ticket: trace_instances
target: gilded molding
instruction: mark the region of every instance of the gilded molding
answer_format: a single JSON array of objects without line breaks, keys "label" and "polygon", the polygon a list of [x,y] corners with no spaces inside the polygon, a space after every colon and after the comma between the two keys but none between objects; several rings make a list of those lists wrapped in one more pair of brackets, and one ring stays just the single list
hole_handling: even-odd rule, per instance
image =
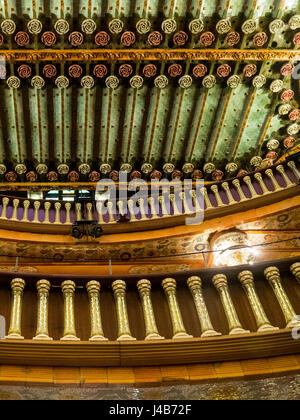
[{"label": "gilded molding", "polygon": [[147,50],[137,49],[117,49],[87,50],[81,49],[75,50],[71,49],[59,50],[0,50],[0,54],[7,62],[19,61],[26,62],[55,61],[128,61],[146,61],[150,60],[155,61],[190,60],[202,60],[213,61],[217,60],[242,61],[265,61],[269,60],[278,61],[292,61],[300,60],[300,52],[297,50],[290,50],[286,49],[270,50],[264,49],[260,50],[212,49],[151,49]]}]

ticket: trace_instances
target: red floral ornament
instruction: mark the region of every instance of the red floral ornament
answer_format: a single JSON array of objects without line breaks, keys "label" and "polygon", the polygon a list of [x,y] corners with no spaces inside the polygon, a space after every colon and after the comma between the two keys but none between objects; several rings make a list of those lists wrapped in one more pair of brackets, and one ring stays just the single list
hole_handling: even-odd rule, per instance
[{"label": "red floral ornament", "polygon": [[183,31],[178,31],[180,32],[175,33],[173,37],[173,41],[176,46],[183,46],[187,43],[188,39],[188,35],[187,33]]},{"label": "red floral ornament", "polygon": [[26,64],[22,64],[24,65],[19,66],[17,70],[20,77],[23,78],[29,78],[31,76],[32,72],[32,70],[30,66]]},{"label": "red floral ornament", "polygon": [[50,31],[46,31],[48,32],[44,32],[41,38],[41,40],[44,44],[44,45],[49,47],[55,44],[57,40],[55,33]]},{"label": "red floral ornament", "polygon": [[81,77],[83,70],[81,66],[77,64],[73,64],[75,65],[71,65],[68,70],[69,75],[73,78],[77,78]]},{"label": "red floral ornament", "polygon": [[233,46],[239,43],[240,39],[240,34],[237,32],[231,31],[233,32],[228,33],[228,35],[226,37],[225,42],[226,42],[228,46]]},{"label": "red floral ornament", "polygon": [[281,100],[284,102],[289,102],[292,98],[293,100],[294,95],[295,95],[294,91],[290,89],[283,91],[281,95]]},{"label": "red floral ornament", "polygon": [[124,64],[120,66],[119,71],[119,75],[122,77],[126,78],[131,76],[133,72],[133,67],[129,64]]},{"label": "red floral ornament", "polygon": [[176,180],[180,180],[182,178],[183,174],[180,170],[174,170],[171,175],[171,178],[175,180],[178,179]]},{"label": "red floral ornament", "polygon": [[224,173],[220,170],[215,170],[212,174],[212,179],[215,181],[219,181],[223,179]]},{"label": "red floral ornament", "polygon": [[220,65],[217,69],[217,73],[219,77],[225,77],[229,76],[229,75],[231,71],[231,67],[227,64],[224,64]]},{"label": "red floral ornament", "polygon": [[200,39],[200,44],[202,44],[204,46],[211,46],[215,40],[215,35],[211,32],[205,32],[201,34]]},{"label": "red floral ornament", "polygon": [[295,66],[291,63],[287,63],[282,66],[280,71],[281,75],[286,76],[288,76],[292,74],[295,68]]},{"label": "red floral ornament", "polygon": [[35,171],[31,171],[27,173],[26,176],[27,181],[32,182],[33,182],[37,181],[38,177],[37,173]]},{"label": "red floral ornament", "polygon": [[256,34],[253,39],[253,44],[258,47],[261,47],[265,45],[268,40],[268,37],[266,33],[264,32],[260,32]]},{"label": "red floral ornament", "polygon": [[15,41],[19,46],[23,47],[29,44],[30,40],[29,36],[26,32],[20,31],[15,36]]},{"label": "red floral ornament", "polygon": [[245,176],[249,174],[248,173],[246,170],[242,169],[240,169],[237,175],[237,177]]},{"label": "red floral ornament", "polygon": [[92,171],[89,175],[89,181],[93,182],[97,182],[99,181],[101,177],[100,173],[96,171]]},{"label": "red floral ornament", "polygon": [[299,119],[300,119],[300,111],[299,109],[295,109],[289,113],[289,118],[291,121],[295,121]]},{"label": "red floral ornament", "polygon": [[106,76],[108,72],[107,68],[106,66],[102,64],[99,64],[95,66],[93,72],[94,76],[96,76],[98,78],[102,78]]},{"label": "red floral ornament", "polygon": [[130,179],[132,180],[137,179],[141,179],[142,175],[141,176],[141,172],[140,172],[136,170],[134,171],[130,174]]},{"label": "red floral ornament", "polygon": [[194,77],[199,78],[204,77],[206,74],[208,70],[206,66],[203,64],[197,64],[193,69],[193,73]]},{"label": "red floral ornament", "polygon": [[69,43],[74,47],[82,45],[83,41],[83,34],[77,31],[73,31],[69,36]]},{"label": "red floral ornament", "polygon": [[150,178],[153,179],[155,179],[160,180],[162,177],[162,173],[160,171],[156,170],[155,170],[150,174]]},{"label": "red floral ornament", "polygon": [[192,180],[195,181],[203,178],[203,174],[202,171],[197,169],[198,170],[194,170],[191,175]]},{"label": "red floral ornament", "polygon": [[276,161],[278,157],[278,153],[274,151],[271,151],[267,153],[266,156],[267,159],[273,159],[271,160]]},{"label": "red floral ornament", "polygon": [[134,33],[130,31],[127,31],[123,33],[121,37],[121,42],[123,45],[128,47],[134,44],[136,40],[136,37]]},{"label": "red floral ornament", "polygon": [[293,38],[293,42],[295,46],[300,46],[300,32],[299,32],[295,34]]},{"label": "red floral ornament", "polygon": [[246,77],[251,77],[257,73],[257,66],[254,64],[249,64],[244,67],[243,72]]},{"label": "red floral ornament", "polygon": [[44,66],[43,71],[44,76],[48,78],[52,78],[56,76],[57,72],[56,66],[52,64],[48,64]]},{"label": "red floral ornament", "polygon": [[163,37],[161,33],[157,31],[152,31],[148,36],[148,40],[147,40],[149,45],[152,46],[159,46],[161,43],[163,39]]},{"label": "red floral ornament", "polygon": [[107,32],[103,31],[99,31],[95,36],[95,42],[97,46],[105,46],[109,44],[110,40],[110,36]]},{"label": "red floral ornament", "polygon": [[293,137],[287,137],[286,139],[285,137],[283,144],[285,148],[290,148],[294,146],[295,145],[296,139]]},{"label": "red floral ornament", "polygon": [[68,175],[68,177],[69,181],[74,182],[78,181],[80,176],[79,177],[79,173],[76,171],[71,171]]},{"label": "red floral ornament", "polygon": [[8,172],[5,176],[6,180],[9,182],[15,182],[17,179],[17,174],[15,172],[12,171]]},{"label": "red floral ornament", "polygon": [[4,42],[4,38],[2,34],[0,34],[0,46],[2,46]]},{"label": "red floral ornament", "polygon": [[58,180],[58,174],[54,171],[50,171],[46,176],[47,180],[51,182],[54,182]]},{"label": "red floral ornament", "polygon": [[143,69],[143,75],[148,78],[154,77],[157,73],[157,67],[153,64],[147,64]]},{"label": "red floral ornament", "polygon": [[116,170],[114,170],[110,172],[109,177],[110,179],[114,181],[118,181],[119,179],[119,172]]},{"label": "red floral ornament", "polygon": [[171,64],[168,69],[168,73],[170,76],[171,77],[177,77],[181,75],[183,70],[181,65],[179,64]]}]

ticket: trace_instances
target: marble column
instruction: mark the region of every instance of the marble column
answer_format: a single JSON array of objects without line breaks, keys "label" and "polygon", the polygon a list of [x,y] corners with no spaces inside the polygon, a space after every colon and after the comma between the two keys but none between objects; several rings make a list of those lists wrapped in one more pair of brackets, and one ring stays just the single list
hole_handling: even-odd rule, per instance
[{"label": "marble column", "polygon": [[282,285],[280,276],[280,272],[278,268],[272,266],[264,269],[264,274],[266,278],[271,286],[278,301],[284,315],[286,323],[286,328],[292,328],[296,326],[300,325],[300,321],[296,319],[296,314],[288,297]]},{"label": "marble column", "polygon": [[51,285],[49,281],[42,279],[37,282],[38,299],[37,322],[37,328],[35,337],[32,339],[37,340],[53,340],[49,337],[48,328],[48,310],[49,296],[49,292]]},{"label": "marble column", "polygon": [[201,337],[217,336],[222,334],[215,331],[212,324],[206,305],[202,292],[202,282],[201,278],[196,276],[191,276],[193,277],[188,278],[187,283],[193,297],[201,327],[202,332]]},{"label": "marble column", "polygon": [[145,340],[164,339],[164,337],[160,336],[158,330],[153,309],[151,297],[151,282],[146,279],[142,279],[137,282],[137,286],[141,299],[143,308],[144,320],[145,324],[146,334]]},{"label": "marble column", "polygon": [[250,331],[243,329],[243,328],[237,314],[233,303],[230,294],[228,286],[227,279],[226,275],[222,274],[218,274],[213,277],[212,281],[218,292],[220,296],[221,300],[229,326],[229,335],[240,334],[250,333]]},{"label": "marble column", "polygon": [[165,292],[167,298],[173,329],[173,339],[193,338],[193,336],[186,333],[177,299],[176,294],[176,280],[172,278],[167,278],[162,281],[162,286]]},{"label": "marble column", "polygon": [[75,283],[70,280],[66,280],[61,285],[63,293],[64,301],[64,335],[60,340],[71,341],[77,341],[81,340],[76,336],[75,322],[74,307]]},{"label": "marble column", "polygon": [[266,315],[260,300],[258,296],[255,288],[254,279],[253,273],[249,271],[244,271],[238,274],[238,278],[243,287],[246,294],[254,315],[257,324],[258,332],[270,331],[279,329],[276,327],[272,326]]},{"label": "marble column", "polygon": [[115,280],[112,284],[112,288],[114,293],[114,297],[116,306],[118,325],[118,336],[117,341],[127,340],[137,340],[132,335],[130,329],[128,315],[127,311],[126,296],[126,283],[122,280]]},{"label": "marble column", "polygon": [[11,317],[10,322],[10,327],[8,333],[8,335],[4,338],[9,339],[25,339],[21,334],[21,326],[22,308],[22,304],[23,292],[25,285],[25,281],[20,278],[16,278],[11,281],[12,297]]},{"label": "marble column", "polygon": [[99,282],[92,280],[87,283],[86,286],[89,298],[90,314],[91,330],[91,334],[90,341],[99,341],[108,340],[104,336],[102,325],[101,313],[100,304],[100,292],[101,286]]}]

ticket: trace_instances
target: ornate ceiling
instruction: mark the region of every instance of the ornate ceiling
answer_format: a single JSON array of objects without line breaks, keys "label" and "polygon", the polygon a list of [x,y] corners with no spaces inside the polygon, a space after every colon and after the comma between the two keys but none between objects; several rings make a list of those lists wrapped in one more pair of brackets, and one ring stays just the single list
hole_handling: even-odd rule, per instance
[{"label": "ornate ceiling", "polygon": [[299,103],[300,97],[297,61],[300,56],[300,8],[298,0],[188,0],[135,0],[104,1],[96,0],[0,0],[1,77],[0,154],[0,171],[5,181],[29,180],[98,180],[101,173],[116,178],[115,170],[124,169],[134,177],[166,175],[176,177],[193,172],[193,176],[216,180],[237,175],[240,170],[250,171],[261,165],[271,165],[299,141],[300,118]]}]

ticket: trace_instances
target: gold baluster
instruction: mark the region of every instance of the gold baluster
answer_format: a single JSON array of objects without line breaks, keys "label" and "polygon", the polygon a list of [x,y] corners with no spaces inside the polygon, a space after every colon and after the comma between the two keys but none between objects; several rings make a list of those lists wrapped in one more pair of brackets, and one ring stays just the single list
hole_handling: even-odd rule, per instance
[{"label": "gold baluster", "polygon": [[251,333],[247,330],[244,330],[239,319],[232,301],[229,290],[226,275],[222,274],[218,274],[213,277],[212,281],[218,292],[220,296],[221,300],[229,326],[229,335],[240,334]]},{"label": "gold baluster", "polygon": [[39,211],[41,203],[39,201],[35,201],[34,204],[34,218],[33,222],[35,223],[39,223],[39,218],[38,220],[39,215]]},{"label": "gold baluster", "polygon": [[150,206],[151,212],[151,218],[153,219],[157,219],[159,217],[157,213],[155,205],[155,201],[154,197],[149,197],[148,200]]},{"label": "gold baluster", "polygon": [[8,333],[8,335],[4,338],[9,339],[25,339],[21,334],[21,326],[22,308],[22,304],[23,292],[25,285],[25,281],[20,278],[16,278],[11,281],[12,297],[11,317],[10,322],[10,327]]},{"label": "gold baluster", "polygon": [[32,339],[37,340],[53,340],[49,337],[48,328],[48,310],[49,296],[49,292],[51,285],[49,281],[42,279],[37,282],[38,300],[37,328],[35,337]]},{"label": "gold baluster", "polygon": [[9,202],[9,198],[5,197],[4,197],[2,201],[2,213],[0,219],[7,219],[6,212],[7,214],[7,207]]},{"label": "gold baluster", "polygon": [[274,187],[274,192],[276,192],[282,189],[282,187],[280,187],[276,179],[275,178],[275,177],[272,170],[271,169],[267,169],[265,172],[266,174],[270,179]]},{"label": "gold baluster", "polygon": [[181,192],[180,193],[180,197],[182,201],[183,209],[183,213],[185,214],[189,214],[193,213],[191,209],[189,208],[189,204],[187,200],[186,195],[184,191],[183,191]]},{"label": "gold baluster", "polygon": [[162,286],[165,292],[167,298],[173,329],[173,339],[193,338],[193,336],[187,334],[183,322],[180,309],[178,303],[176,295],[176,280],[172,278],[167,278],[162,281]]},{"label": "gold baluster", "polygon": [[13,202],[13,212],[11,220],[16,220],[14,221],[18,220],[17,216],[17,212],[20,201],[19,199],[14,199]]},{"label": "gold baluster", "polygon": [[102,225],[102,224],[106,223],[104,222],[103,213],[103,207],[104,203],[100,201],[98,201],[96,208],[97,208],[98,218],[98,223]]},{"label": "gold baluster", "polygon": [[254,174],[254,178],[259,182],[261,188],[264,195],[266,194],[270,194],[272,192],[268,190],[263,180],[263,178],[261,174],[261,173],[258,172]]},{"label": "gold baluster", "polygon": [[291,272],[295,277],[299,284],[300,284],[300,263],[298,262],[296,263],[294,263],[290,268]]},{"label": "gold baluster", "polygon": [[93,215],[92,211],[93,207],[92,203],[87,203],[86,205],[87,213],[87,217],[89,221],[92,221],[93,219]]},{"label": "gold baluster", "polygon": [[279,269],[276,267],[269,267],[264,270],[264,274],[266,278],[271,286],[278,301],[284,315],[286,323],[286,328],[291,328],[300,325],[299,321],[294,318],[296,318],[296,314],[284,289],[281,282]]},{"label": "gold baluster", "polygon": [[146,279],[142,279],[137,282],[137,287],[141,298],[143,309],[144,319],[146,331],[146,335],[145,340],[164,339],[164,337],[160,336],[158,330],[153,309],[151,297],[151,282]]},{"label": "gold baluster", "polygon": [[92,280],[87,283],[86,287],[88,292],[90,308],[91,335],[89,341],[99,341],[108,340],[104,336],[102,325],[101,313],[100,306],[100,292],[101,286],[99,282]]},{"label": "gold baluster", "polygon": [[286,187],[288,188],[294,186],[295,184],[291,182],[291,181],[287,175],[285,171],[285,169],[283,165],[278,165],[276,168],[277,171],[281,174],[284,179],[286,183]]},{"label": "gold baluster", "polygon": [[77,221],[81,221],[82,220],[81,209],[81,203],[76,203],[75,207],[76,215],[76,219]]},{"label": "gold baluster", "polygon": [[74,305],[75,283],[70,280],[65,280],[61,285],[63,293],[64,301],[64,336],[59,340],[72,341],[81,341],[76,335],[75,322],[74,309]]},{"label": "gold baluster", "polygon": [[148,220],[147,216],[146,216],[144,204],[144,200],[145,199],[142,198],[138,199],[138,202],[141,215],[141,219],[139,220],[145,221],[143,220]]},{"label": "gold baluster", "polygon": [[246,294],[254,315],[257,324],[258,332],[261,332],[273,330],[278,330],[277,327],[272,326],[266,315],[255,288],[254,279],[253,273],[249,271],[244,271],[238,274],[238,278],[243,287]]},{"label": "gold baluster", "polygon": [[131,221],[135,221],[137,220],[134,209],[134,204],[133,200],[129,199],[128,202],[128,208],[130,215],[130,219]]},{"label": "gold baluster", "polygon": [[232,182],[235,187],[236,188],[238,193],[240,197],[240,202],[246,201],[247,199],[244,193],[240,184],[240,181],[238,179],[234,179]]},{"label": "gold baluster", "polygon": [[45,210],[44,223],[50,223],[49,216],[49,212],[51,205],[51,203],[49,202],[45,202],[44,205]]},{"label": "gold baluster", "polygon": [[116,223],[115,219],[114,218],[114,205],[112,201],[108,201],[107,203],[107,207],[109,216],[109,223]]},{"label": "gold baluster", "polygon": [[259,196],[256,192],[253,186],[251,178],[249,176],[245,176],[243,179],[246,184],[248,187],[250,191],[251,196],[252,200],[254,198],[260,197]]},{"label": "gold baluster", "polygon": [[70,213],[71,207],[71,203],[67,202],[65,204],[66,216],[66,220],[65,224],[71,224]]},{"label": "gold baluster", "polygon": [[119,214],[122,216],[124,216],[125,215],[124,210],[124,202],[120,200],[120,201],[117,202],[117,205],[119,210]]},{"label": "gold baluster", "polygon": [[174,215],[178,215],[183,213],[179,210],[175,197],[175,194],[170,194],[170,200],[173,208],[174,214]]},{"label": "gold baluster", "polygon": [[287,165],[288,165],[290,169],[292,169],[293,172],[297,179],[300,180],[300,172],[298,170],[296,165],[294,161],[289,161]]},{"label": "gold baluster", "polygon": [[53,223],[58,224],[62,223],[61,222],[60,219],[60,215],[61,203],[57,202],[55,204],[56,215],[55,213],[55,222]]},{"label": "gold baluster", "polygon": [[212,324],[206,305],[203,295],[202,290],[202,282],[201,278],[196,276],[191,276],[193,277],[188,278],[187,283],[193,298],[197,312],[201,327],[202,332],[201,337],[217,336],[221,335],[220,333],[215,331]]},{"label": "gold baluster", "polygon": [[207,210],[214,207],[211,202],[208,195],[207,188],[204,187],[203,189],[203,193],[204,199],[206,206],[206,210]]},{"label": "gold baluster", "polygon": [[211,189],[213,192],[217,201],[217,205],[218,207],[222,207],[225,206],[225,205],[221,199],[219,192],[218,187],[217,185],[213,185],[212,184]]},{"label": "gold baluster", "polygon": [[118,336],[117,341],[125,340],[136,340],[136,338],[132,337],[130,329],[128,315],[127,311],[126,296],[126,283],[122,280],[115,280],[112,284],[112,289],[113,289],[116,307],[118,324]]},{"label": "gold baluster", "polygon": [[162,212],[162,216],[169,216],[169,214],[166,207],[165,197],[164,195],[160,195],[158,198],[161,206]]},{"label": "gold baluster", "polygon": [[30,205],[30,201],[29,200],[25,200],[23,203],[23,210],[24,208],[22,220],[24,222],[28,222],[28,210]]},{"label": "gold baluster", "polygon": [[221,185],[225,192],[229,202],[229,205],[234,204],[236,203],[235,199],[233,197],[230,189],[229,186],[228,182],[223,182]]}]

